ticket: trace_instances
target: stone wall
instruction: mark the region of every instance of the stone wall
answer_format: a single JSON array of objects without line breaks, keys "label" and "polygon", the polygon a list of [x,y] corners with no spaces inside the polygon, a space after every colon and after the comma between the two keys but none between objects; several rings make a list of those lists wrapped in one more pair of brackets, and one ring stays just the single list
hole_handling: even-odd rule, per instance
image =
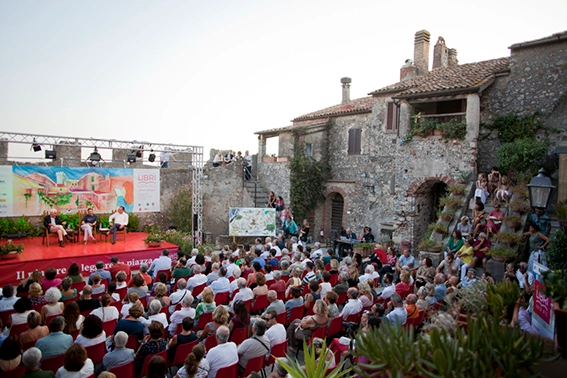
[{"label": "stone wall", "polygon": [[[560,43],[554,43],[521,48],[512,48],[510,60],[510,72],[506,75],[498,76],[494,84],[486,90],[482,97],[482,105],[481,122],[490,123],[495,117],[510,114],[517,114],[521,116],[531,115],[536,112],[540,114],[539,119],[545,126],[559,129],[567,130],[567,73],[567,42]],[[479,145],[479,157],[478,161],[479,171],[488,172],[492,166],[497,164],[496,153],[500,144],[495,135],[490,135],[489,138],[483,139]],[[551,139],[552,147],[567,142],[567,134],[554,134]],[[481,129],[481,135],[487,133],[487,129]]]},{"label": "stone wall", "polygon": [[290,201],[290,175],[289,162],[270,162],[268,163],[260,163],[257,167],[256,174],[257,172],[256,179],[260,183],[268,195],[271,190],[278,196],[282,196],[286,205],[289,205]]}]

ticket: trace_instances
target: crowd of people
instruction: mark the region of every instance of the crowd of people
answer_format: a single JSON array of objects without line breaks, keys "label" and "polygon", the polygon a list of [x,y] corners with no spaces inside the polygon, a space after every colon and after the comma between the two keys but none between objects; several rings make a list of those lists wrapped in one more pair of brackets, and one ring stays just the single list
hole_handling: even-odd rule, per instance
[{"label": "crowd of people", "polygon": [[[295,353],[317,332],[324,330],[323,337],[345,332],[349,336],[357,328],[366,330],[384,323],[407,325],[420,323],[428,310],[438,308],[440,303],[454,301],[458,292],[480,281],[493,282],[486,270],[486,253],[490,247],[489,218],[483,229],[478,229],[464,216],[447,243],[445,258],[435,267],[430,258],[411,255],[409,242],[398,245],[388,244],[385,251],[377,247],[366,259],[357,254],[342,254],[317,242],[310,246],[305,243],[310,224],[305,220],[299,237],[257,238],[254,245],[232,243],[215,252],[209,246],[201,252],[194,248],[188,256],[179,252],[176,260],[171,258],[167,249],[149,266],[143,263],[137,273],[113,256],[109,268],[100,261],[88,278],[81,276],[77,264],[71,264],[66,277],[58,277],[55,269],[34,272],[16,287],[7,284],[3,289],[0,310],[4,324],[2,343],[0,352],[0,370],[5,371],[24,366],[28,377],[53,377],[53,372],[41,371],[41,360],[62,355],[61,363],[54,375],[58,377],[83,377],[103,373],[106,377],[115,368],[132,362],[137,374],[144,370],[148,377],[165,377],[166,360],[179,362],[175,352],[185,344],[195,344],[182,357],[175,377],[215,377],[222,368],[236,364],[242,374],[253,359],[269,357],[276,346],[286,345],[284,352]],[[505,278],[515,282],[528,294],[533,292],[533,276],[528,261],[517,266],[509,265]],[[548,240],[535,221],[545,219],[538,211],[525,235],[534,248],[544,248]],[[325,357],[333,367],[349,350],[335,338]],[[92,361],[89,348],[103,343],[105,353],[100,361]],[[364,227],[362,239],[367,242],[374,242],[371,227]],[[485,273],[479,279],[474,268],[482,261]],[[285,377],[279,364],[269,377]],[[344,237],[357,238],[351,230],[344,230]]]}]

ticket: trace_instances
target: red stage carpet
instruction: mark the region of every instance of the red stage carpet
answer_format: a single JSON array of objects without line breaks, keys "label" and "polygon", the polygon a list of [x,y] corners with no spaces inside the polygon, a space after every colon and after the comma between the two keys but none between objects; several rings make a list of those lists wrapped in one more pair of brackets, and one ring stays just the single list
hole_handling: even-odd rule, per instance
[{"label": "red stage carpet", "polygon": [[109,241],[105,243],[104,238],[96,244],[90,242],[86,247],[82,242],[76,243],[68,243],[64,249],[59,246],[55,236],[50,236],[50,247],[42,245],[42,238],[14,239],[15,244],[23,243],[25,247],[24,252],[14,259],[6,260],[0,260],[0,287],[9,284],[17,284],[24,278],[37,269],[44,271],[51,267],[58,270],[58,277],[65,276],[69,267],[72,263],[77,263],[82,271],[83,276],[88,276],[95,268],[95,263],[100,260],[109,265],[111,256],[116,256],[123,262],[127,264],[133,269],[139,269],[140,264],[145,263],[150,265],[153,260],[160,256],[162,250],[166,248],[170,251],[170,257],[175,261],[178,248],[175,244],[165,242],[159,247],[148,248],[143,240],[148,236],[142,232],[127,233],[126,243],[123,239],[123,235],[119,234],[116,244],[112,245]]}]

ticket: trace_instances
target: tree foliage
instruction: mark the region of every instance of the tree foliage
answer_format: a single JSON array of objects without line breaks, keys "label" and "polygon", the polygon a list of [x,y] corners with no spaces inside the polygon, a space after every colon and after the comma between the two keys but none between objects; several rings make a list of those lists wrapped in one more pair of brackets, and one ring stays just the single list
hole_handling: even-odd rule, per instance
[{"label": "tree foliage", "polygon": [[175,193],[165,211],[165,215],[176,229],[183,232],[192,233],[192,190],[190,185],[186,185],[179,188]]}]

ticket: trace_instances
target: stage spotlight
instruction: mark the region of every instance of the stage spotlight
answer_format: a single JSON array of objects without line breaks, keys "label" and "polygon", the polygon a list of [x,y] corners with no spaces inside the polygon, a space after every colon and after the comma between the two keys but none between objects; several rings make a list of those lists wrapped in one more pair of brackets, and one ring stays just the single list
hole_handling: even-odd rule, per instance
[{"label": "stage spotlight", "polygon": [[46,150],[45,153],[45,158],[47,159],[51,159],[55,160],[56,158],[56,151],[54,150]]},{"label": "stage spotlight", "polygon": [[38,152],[42,150],[41,145],[36,142],[36,138],[34,138],[33,141],[32,148],[34,152]]},{"label": "stage spotlight", "polygon": [[148,158],[149,162],[154,162],[156,158],[156,156],[153,152],[153,149],[151,154],[150,152],[150,154]]},{"label": "stage spotlight", "polygon": [[128,154],[127,157],[127,162],[130,163],[135,163],[136,161],[136,154]]}]

